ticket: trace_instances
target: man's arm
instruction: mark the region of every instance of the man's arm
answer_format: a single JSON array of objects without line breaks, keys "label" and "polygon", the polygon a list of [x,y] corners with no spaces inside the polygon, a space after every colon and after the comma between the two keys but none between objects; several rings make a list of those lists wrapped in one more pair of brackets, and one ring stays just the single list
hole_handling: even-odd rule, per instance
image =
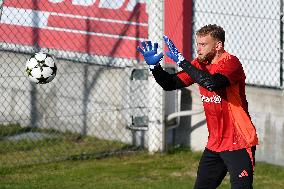
[{"label": "man's arm", "polygon": [[230,85],[230,81],[227,77],[223,75],[218,73],[214,74],[213,75],[205,71],[201,70],[200,70],[193,65],[184,58],[170,39],[166,36],[164,36],[164,40],[168,47],[170,51],[166,53],[168,57],[169,57],[176,62],[178,66],[182,68],[191,78],[194,82],[205,88],[210,91],[214,91],[228,86]]},{"label": "man's arm", "polygon": [[230,82],[228,78],[220,73],[212,74],[209,73],[199,69],[194,66],[190,63],[184,59],[179,65],[196,83],[210,91],[215,91],[225,87],[230,86]]},{"label": "man's arm", "polygon": [[179,89],[187,86],[186,85],[177,75],[178,74],[169,74],[168,72],[164,71],[162,67],[160,65],[156,65],[154,69],[150,69],[156,81],[164,90],[169,91]]},{"label": "man's arm", "polygon": [[146,63],[148,64],[151,71],[156,81],[163,89],[168,91],[186,87],[186,84],[179,78],[177,74],[170,74],[167,72],[163,70],[159,63],[163,56],[163,53],[158,54],[157,52],[158,46],[157,42],[156,44],[155,42],[153,47],[151,40],[146,42],[142,42],[141,44],[143,48],[139,47],[138,45],[137,50],[137,51],[142,54],[144,58]]}]

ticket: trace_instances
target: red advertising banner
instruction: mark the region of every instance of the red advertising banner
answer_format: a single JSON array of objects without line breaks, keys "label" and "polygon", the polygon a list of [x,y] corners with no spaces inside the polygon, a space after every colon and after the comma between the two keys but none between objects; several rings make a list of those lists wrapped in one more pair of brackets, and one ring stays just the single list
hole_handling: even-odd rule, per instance
[{"label": "red advertising banner", "polygon": [[2,16],[0,24],[0,42],[29,46],[37,45],[42,48],[46,48],[67,51],[114,57],[129,58],[137,58],[136,48],[139,42],[148,39],[148,16],[146,12],[145,0],[118,0],[114,1],[110,0],[20,0],[8,0],[4,2]]},{"label": "red advertising banner", "polygon": [[[176,1],[166,0],[164,6],[165,4],[165,11],[164,9],[165,15],[164,14],[165,22],[165,26],[164,30],[166,36],[167,35],[172,40],[179,50],[187,60],[191,60],[192,56],[191,54],[192,42],[193,41],[192,36],[192,0],[180,0]],[[170,58],[166,57],[166,62],[173,62]],[[164,48],[167,49],[167,47]]]}]

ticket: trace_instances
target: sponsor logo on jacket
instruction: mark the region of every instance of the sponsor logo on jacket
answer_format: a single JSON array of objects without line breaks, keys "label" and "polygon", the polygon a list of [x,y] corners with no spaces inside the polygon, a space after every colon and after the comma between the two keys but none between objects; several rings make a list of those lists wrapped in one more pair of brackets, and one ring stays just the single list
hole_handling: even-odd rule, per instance
[{"label": "sponsor logo on jacket", "polygon": [[220,96],[218,95],[214,95],[210,97],[203,95],[201,95],[201,99],[203,103],[204,102],[211,103],[209,102],[214,103],[221,103],[221,99],[222,100]]}]

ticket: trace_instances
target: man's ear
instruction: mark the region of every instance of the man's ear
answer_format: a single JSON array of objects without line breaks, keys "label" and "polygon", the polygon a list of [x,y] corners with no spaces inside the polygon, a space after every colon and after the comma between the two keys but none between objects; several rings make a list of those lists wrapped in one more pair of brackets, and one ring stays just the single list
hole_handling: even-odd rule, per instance
[{"label": "man's ear", "polygon": [[216,44],[216,45],[215,47],[218,52],[220,50],[223,49],[223,43],[221,41],[217,41]]}]

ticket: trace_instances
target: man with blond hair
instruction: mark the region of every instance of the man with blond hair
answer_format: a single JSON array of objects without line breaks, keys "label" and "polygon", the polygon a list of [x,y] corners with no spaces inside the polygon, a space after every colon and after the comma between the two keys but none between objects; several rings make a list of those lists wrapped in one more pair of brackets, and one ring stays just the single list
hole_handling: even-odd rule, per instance
[{"label": "man with blond hair", "polygon": [[215,24],[203,26],[196,33],[196,41],[197,57],[190,62],[186,60],[167,36],[164,36],[164,40],[169,50],[166,54],[183,70],[174,74],[170,74],[164,70],[159,63],[163,56],[163,53],[157,54],[158,43],[153,46],[151,41],[141,43],[143,48],[139,47],[137,49],[143,56],[158,84],[165,90],[174,90],[186,87],[196,83],[199,85],[199,89],[204,108],[209,135],[207,144],[200,161],[197,173],[197,177],[194,188],[197,189],[215,189],[220,185],[227,172],[229,172],[231,185],[232,189],[250,189],[252,188],[255,159],[254,158],[256,146],[258,142],[255,128],[251,120],[249,115],[245,92],[245,74],[242,66],[237,57],[225,51],[224,47],[225,39],[225,32],[223,28]]}]

